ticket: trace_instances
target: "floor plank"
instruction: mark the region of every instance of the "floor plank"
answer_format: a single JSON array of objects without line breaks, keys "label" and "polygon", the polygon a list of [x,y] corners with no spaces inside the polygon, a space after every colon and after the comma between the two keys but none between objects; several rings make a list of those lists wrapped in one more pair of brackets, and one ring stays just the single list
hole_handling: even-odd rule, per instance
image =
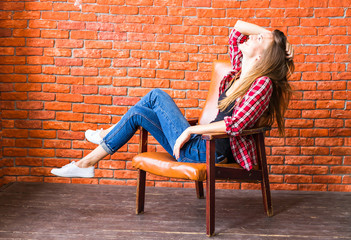
[{"label": "floor plank", "polygon": [[[0,189],[0,239],[138,239],[207,239],[205,232],[205,199],[196,199],[196,193],[194,189],[169,188],[146,188],[146,196],[145,213],[141,215],[135,215],[135,187],[123,186],[39,183],[13,183]],[[268,219],[263,211],[261,191],[227,190],[216,190],[216,235],[212,239],[345,239],[351,239],[351,193],[274,191],[272,193],[274,216]]]}]

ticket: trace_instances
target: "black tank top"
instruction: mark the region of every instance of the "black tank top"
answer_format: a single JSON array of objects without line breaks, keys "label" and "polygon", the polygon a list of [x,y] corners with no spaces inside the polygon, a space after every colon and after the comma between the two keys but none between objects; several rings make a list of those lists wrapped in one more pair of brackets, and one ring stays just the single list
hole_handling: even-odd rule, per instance
[{"label": "black tank top", "polygon": [[[229,164],[235,162],[231,149],[230,144],[229,138],[224,138],[226,139],[216,139],[215,141],[216,151],[217,155],[222,155],[227,158]],[[233,107],[236,101],[235,101],[229,105],[224,111],[219,110],[218,114],[215,119],[211,123],[220,121],[224,120],[225,115],[226,116],[232,116],[233,111],[234,111]],[[230,88],[228,87],[220,96],[218,100],[219,103],[222,100],[226,97],[226,91]]]}]

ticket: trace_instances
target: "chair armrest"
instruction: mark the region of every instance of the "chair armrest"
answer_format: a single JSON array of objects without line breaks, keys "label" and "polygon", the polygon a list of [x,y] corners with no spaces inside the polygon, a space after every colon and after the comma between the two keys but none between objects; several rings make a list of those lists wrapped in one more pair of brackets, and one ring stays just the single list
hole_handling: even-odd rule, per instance
[{"label": "chair armrest", "polygon": [[[257,134],[262,133],[266,131],[271,130],[271,127],[269,126],[265,126],[267,127],[255,128],[245,130],[244,129],[240,135],[237,136],[244,136]],[[211,133],[207,134],[203,134],[202,136],[202,139],[209,140],[216,139],[227,138],[231,137],[228,134],[224,133]]]},{"label": "chair armrest", "polygon": [[190,118],[186,119],[189,123],[192,127],[193,126],[197,124],[198,122],[198,118]]}]

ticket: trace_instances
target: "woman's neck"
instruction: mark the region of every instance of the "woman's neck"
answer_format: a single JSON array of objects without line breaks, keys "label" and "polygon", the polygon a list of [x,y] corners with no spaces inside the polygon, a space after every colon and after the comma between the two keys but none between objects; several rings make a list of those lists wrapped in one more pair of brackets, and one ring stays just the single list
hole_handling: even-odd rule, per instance
[{"label": "woman's neck", "polygon": [[252,67],[253,66],[255,61],[252,59],[248,59],[244,57],[243,57],[242,61],[242,65],[240,77],[240,78],[238,79],[240,83],[241,81],[241,80],[245,78],[250,71],[251,71]]}]

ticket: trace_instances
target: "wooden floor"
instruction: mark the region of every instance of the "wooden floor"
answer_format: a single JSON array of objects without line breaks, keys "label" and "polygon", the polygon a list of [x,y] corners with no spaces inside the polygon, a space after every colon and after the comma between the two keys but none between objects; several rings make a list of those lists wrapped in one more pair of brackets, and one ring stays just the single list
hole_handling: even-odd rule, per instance
[{"label": "wooden floor", "polygon": [[[0,188],[0,239],[122,239],[207,239],[205,232],[205,200],[196,198],[195,189],[157,188],[150,187],[146,189],[146,198],[145,213],[141,215],[135,215],[135,187],[100,185],[86,185],[39,183],[14,183]],[[264,215],[261,195],[261,191],[225,190],[216,190],[216,235],[210,239],[295,239],[351,239],[351,193],[273,191],[272,195],[275,214],[271,219]]]}]

